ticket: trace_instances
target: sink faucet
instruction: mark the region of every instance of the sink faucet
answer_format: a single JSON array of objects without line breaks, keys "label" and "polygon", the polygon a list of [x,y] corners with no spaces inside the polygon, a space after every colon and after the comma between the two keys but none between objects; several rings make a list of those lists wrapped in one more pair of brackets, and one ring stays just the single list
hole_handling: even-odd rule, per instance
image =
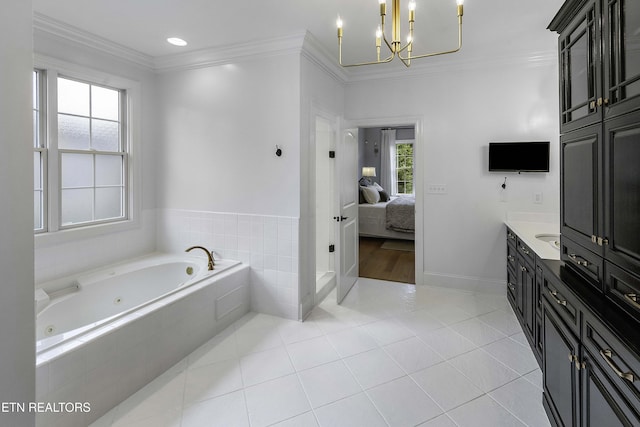
[{"label": "sink faucet", "polygon": [[189,252],[194,249],[202,249],[207,254],[208,260],[208,270],[210,271],[214,270],[214,259],[212,254],[209,250],[202,246],[193,246],[188,248],[185,252]]}]

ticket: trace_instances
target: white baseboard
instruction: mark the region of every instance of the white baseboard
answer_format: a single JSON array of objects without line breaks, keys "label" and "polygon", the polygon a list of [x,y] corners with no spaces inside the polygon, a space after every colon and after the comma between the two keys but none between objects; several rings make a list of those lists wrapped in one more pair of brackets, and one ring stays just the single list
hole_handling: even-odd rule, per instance
[{"label": "white baseboard", "polygon": [[428,285],[461,290],[480,293],[501,294],[506,294],[506,282],[503,280],[447,274],[431,272],[424,272],[424,284]]}]

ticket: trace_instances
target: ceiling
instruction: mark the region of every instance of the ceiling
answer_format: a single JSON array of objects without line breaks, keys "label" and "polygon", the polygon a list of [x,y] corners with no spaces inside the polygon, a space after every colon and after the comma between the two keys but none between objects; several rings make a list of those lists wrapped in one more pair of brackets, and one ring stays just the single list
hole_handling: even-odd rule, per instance
[{"label": "ceiling", "polygon": [[[32,0],[35,12],[155,58],[195,50],[228,47],[238,44],[270,39],[308,31],[317,39],[331,57],[337,57],[336,17],[339,13],[344,22],[343,52],[345,63],[375,59],[375,30],[379,22],[379,8],[376,0],[272,0],[252,1],[184,0]],[[468,58],[494,56],[502,57],[518,52],[541,52],[555,49],[555,36],[544,29],[562,4],[562,0],[466,0],[464,12],[464,45],[461,54]],[[417,0],[416,14],[414,54],[455,48],[457,44],[457,20],[455,0]],[[189,43],[187,47],[181,48],[167,44],[166,37],[181,37]],[[406,12],[408,0],[401,0],[403,37],[407,36]],[[390,23],[391,1],[387,0],[388,19]]]}]

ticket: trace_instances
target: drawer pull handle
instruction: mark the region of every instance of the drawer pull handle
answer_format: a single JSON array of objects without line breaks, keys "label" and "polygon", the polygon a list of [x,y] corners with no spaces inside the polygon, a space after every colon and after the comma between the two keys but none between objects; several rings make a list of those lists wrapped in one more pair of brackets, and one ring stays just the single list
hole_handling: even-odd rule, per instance
[{"label": "drawer pull handle", "polygon": [[515,258],[512,256],[510,255],[507,257],[508,261],[513,262],[515,261]]},{"label": "drawer pull handle", "polygon": [[549,289],[548,292],[556,303],[560,305],[567,306],[567,301],[565,300],[561,300],[557,298],[557,291],[556,291]]},{"label": "drawer pull handle", "polygon": [[524,254],[525,253],[527,255],[531,254],[530,253],[524,246],[521,246],[520,248]]},{"label": "drawer pull handle", "polygon": [[510,283],[508,283],[508,288],[515,292],[515,286]]},{"label": "drawer pull handle", "polygon": [[624,294],[624,297],[633,304],[636,308],[640,308],[640,304],[638,301],[638,295],[634,293],[630,293],[628,294]]},{"label": "drawer pull handle", "polygon": [[612,358],[612,351],[609,349],[603,349],[605,350],[600,350],[600,354],[611,369],[615,372],[617,376],[626,380],[630,382],[634,382],[635,378],[633,373],[629,372],[625,373],[620,370],[616,365]]},{"label": "drawer pull handle", "polygon": [[511,240],[515,240],[515,235],[511,233],[508,233],[508,238],[513,239]]},{"label": "drawer pull handle", "polygon": [[589,265],[588,261],[585,260],[579,257],[574,254],[569,254],[568,257],[578,265],[584,266],[586,267]]},{"label": "drawer pull handle", "polygon": [[522,266],[520,267],[521,271],[526,272],[528,271],[526,267],[524,266]]}]

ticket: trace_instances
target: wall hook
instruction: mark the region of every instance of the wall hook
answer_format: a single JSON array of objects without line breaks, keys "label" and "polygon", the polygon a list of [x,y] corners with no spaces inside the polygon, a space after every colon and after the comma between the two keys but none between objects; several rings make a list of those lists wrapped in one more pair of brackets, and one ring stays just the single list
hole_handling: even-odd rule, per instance
[{"label": "wall hook", "polygon": [[276,156],[280,157],[282,155],[282,151],[280,147],[277,144],[276,147],[276,153],[275,151]]},{"label": "wall hook", "polygon": [[503,184],[501,184],[501,186],[503,190],[506,189],[506,183],[507,177],[505,177],[504,180]]}]

